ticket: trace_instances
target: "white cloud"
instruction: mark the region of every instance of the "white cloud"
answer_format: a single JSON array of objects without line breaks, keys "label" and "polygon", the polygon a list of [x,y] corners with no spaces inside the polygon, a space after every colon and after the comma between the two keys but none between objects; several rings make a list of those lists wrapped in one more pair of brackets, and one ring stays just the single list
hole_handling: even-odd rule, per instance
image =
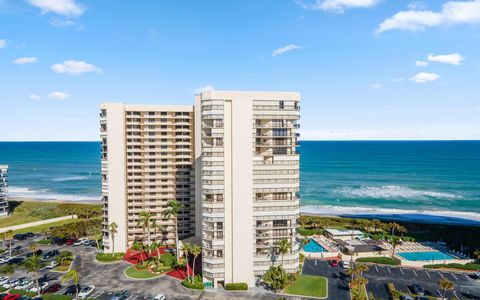
[{"label": "white cloud", "polygon": [[20,57],[22,58],[18,58],[13,61],[14,64],[20,64],[18,65],[28,64],[32,64],[36,62],[38,60],[37,57]]},{"label": "white cloud", "polygon": [[415,65],[419,67],[424,67],[428,66],[428,62],[424,61],[416,61]]},{"label": "white cloud", "polygon": [[382,84],[380,83],[373,83],[369,85],[371,88],[376,89],[380,89],[382,86]]},{"label": "white cloud", "polygon": [[7,45],[7,41],[4,39],[0,39],[0,49],[5,47]]},{"label": "white cloud", "polygon": [[408,8],[411,10],[426,10],[428,6],[424,1],[415,1],[408,4]]},{"label": "white cloud", "polygon": [[458,53],[452,53],[454,54],[440,55],[428,54],[428,60],[432,62],[437,62],[447,64],[457,65],[461,65],[462,61],[464,61],[464,60],[463,56]]},{"label": "white cloud", "polygon": [[63,100],[67,99],[71,97],[72,96],[68,94],[63,92],[60,92],[56,91],[58,92],[53,92],[48,95],[48,97],[54,99]]},{"label": "white cloud", "polygon": [[311,9],[329,11],[333,11],[339,13],[343,13],[346,9],[361,8],[366,8],[374,6],[382,0],[317,0],[313,1],[301,0],[296,0],[296,3],[306,9]]},{"label": "white cloud", "polygon": [[480,24],[480,0],[473,0],[469,1],[450,1],[444,4],[443,5],[441,11],[437,12],[426,10],[419,10],[413,9],[406,11],[402,11],[383,21],[379,26],[376,32],[380,33],[391,30],[423,31],[430,27],[445,25],[474,24]]},{"label": "white cloud", "polygon": [[41,9],[42,13],[53,13],[68,17],[79,17],[84,13],[85,9],[82,5],[78,4],[75,0],[27,0],[31,5]]},{"label": "white cloud", "polygon": [[206,85],[201,87],[200,87],[195,90],[194,91],[195,94],[199,94],[204,91],[212,91],[216,89],[211,85]]},{"label": "white cloud", "polygon": [[68,60],[61,63],[52,65],[51,68],[54,71],[61,74],[77,75],[85,73],[94,72],[100,75],[103,71],[95,65],[87,63],[83,61]]},{"label": "white cloud", "polygon": [[29,97],[29,99],[37,101],[42,99],[42,97],[38,95],[34,94],[30,94]]},{"label": "white cloud", "polygon": [[418,73],[414,76],[409,79],[417,83],[424,83],[438,80],[440,77],[441,76],[435,73],[419,72],[421,73]]},{"label": "white cloud", "polygon": [[276,49],[272,52],[272,56],[275,57],[279,56],[287,52],[298,49],[300,49],[303,47],[294,44],[290,44],[283,47]]}]

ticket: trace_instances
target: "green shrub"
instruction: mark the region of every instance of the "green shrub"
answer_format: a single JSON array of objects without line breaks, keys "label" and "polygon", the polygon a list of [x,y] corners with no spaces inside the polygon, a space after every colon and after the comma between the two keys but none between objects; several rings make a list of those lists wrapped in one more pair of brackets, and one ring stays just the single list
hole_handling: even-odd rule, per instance
[{"label": "green shrub", "polygon": [[65,295],[48,294],[44,294],[43,296],[42,294],[42,299],[45,300],[71,300],[72,298],[72,297]]},{"label": "green shrub", "polygon": [[465,264],[465,265],[457,263],[451,263],[447,264],[434,264],[426,265],[423,267],[433,269],[448,268],[452,268],[465,270],[480,271],[480,264],[470,263]]},{"label": "green shrub", "polygon": [[30,292],[26,290],[11,289],[9,292],[11,294],[17,294],[24,295],[29,297],[33,297],[37,295],[35,292]]},{"label": "green shrub", "polygon": [[247,283],[226,283],[224,287],[225,289],[225,290],[229,291],[244,290],[248,290],[248,286]]},{"label": "green shrub", "polygon": [[6,250],[2,248],[0,248],[0,254],[4,253]]},{"label": "green shrub", "polygon": [[299,254],[299,259],[300,263],[303,263],[305,259],[305,255],[302,253]]},{"label": "green shrub", "polygon": [[170,266],[174,265],[175,261],[175,256],[173,254],[169,253],[166,253],[161,255],[160,262],[165,266]]},{"label": "green shrub", "polygon": [[1,285],[0,287],[0,293],[7,291],[7,289],[2,287]]},{"label": "green shrub", "polygon": [[97,253],[96,256],[96,258],[98,261],[109,262],[122,260],[125,254],[123,253],[113,253],[115,254],[109,253]]},{"label": "green shrub", "polygon": [[45,245],[47,244],[51,244],[52,240],[50,239],[43,239],[39,241],[38,240],[38,244],[42,244]]},{"label": "green shrub", "polygon": [[310,229],[302,227],[298,227],[300,228],[297,228],[297,232],[301,235],[304,236],[321,235],[323,234],[324,230],[322,229]]},{"label": "green shrub", "polygon": [[141,262],[140,262],[136,264],[135,267],[136,269],[141,270],[145,269],[149,266],[148,262],[143,263]]},{"label": "green shrub", "polygon": [[391,265],[400,265],[401,263],[401,261],[400,260],[396,258],[384,257],[362,257],[364,258],[359,258],[355,260],[358,262],[367,262],[380,264]]},{"label": "green shrub", "polygon": [[392,283],[387,283],[387,288],[388,292],[390,295],[392,300],[399,300],[399,298],[401,295],[401,293],[400,292],[396,290],[395,285]]},{"label": "green shrub", "polygon": [[202,282],[198,282],[192,283],[187,280],[189,279],[186,279],[181,282],[181,284],[185,287],[190,289],[203,290],[204,288],[204,286]]}]

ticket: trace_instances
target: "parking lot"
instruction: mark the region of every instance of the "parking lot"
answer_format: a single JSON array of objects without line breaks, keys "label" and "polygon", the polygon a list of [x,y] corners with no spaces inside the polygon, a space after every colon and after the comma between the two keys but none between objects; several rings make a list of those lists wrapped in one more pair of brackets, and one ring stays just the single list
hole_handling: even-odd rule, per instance
[{"label": "parking lot", "polygon": [[[261,290],[254,290],[246,292],[241,292],[229,293],[216,290],[201,292],[184,288],[177,279],[165,276],[144,280],[138,280],[127,278],[124,274],[125,269],[130,266],[127,262],[104,263],[100,263],[95,260],[95,256],[96,248],[90,246],[44,245],[38,244],[39,248],[46,252],[55,249],[62,251],[67,250],[72,252],[75,256],[73,263],[73,268],[78,271],[80,286],[95,285],[95,289],[91,295],[87,298],[94,299],[111,299],[113,293],[125,290],[129,290],[129,295],[125,299],[130,300],[151,299],[156,295],[160,293],[165,294],[168,299],[253,299],[257,300],[270,299],[278,299],[282,298],[292,300],[300,298],[296,297],[289,297],[277,295]],[[48,282],[49,286],[60,281],[64,273],[55,272],[49,269],[42,269],[40,272],[40,281]],[[18,257],[26,256],[24,255],[29,252],[28,246],[44,238],[37,234],[35,237],[22,241],[15,241],[14,247],[21,246],[25,252]],[[27,274],[23,268],[18,268],[12,278],[17,279],[31,278],[33,274]],[[67,286],[73,283],[62,283],[62,289],[57,293],[62,294]],[[4,255],[8,255],[7,251]]]},{"label": "parking lot", "polygon": [[[415,283],[423,287],[429,296],[439,296],[438,280],[443,276],[451,281],[455,284],[455,290],[447,292],[447,297],[454,299],[475,299],[480,300],[480,280],[474,280],[465,273],[400,267],[369,265],[369,271],[363,273],[363,276],[369,280],[367,287],[367,292],[374,294],[376,300],[389,300],[389,295],[386,288],[386,284],[390,282],[394,284],[397,290],[403,293],[411,293],[411,285]],[[306,260],[304,265],[303,274],[310,275],[324,276],[328,278],[329,282],[329,299],[349,299],[348,290],[348,277],[344,272],[343,268],[339,266],[335,267],[330,266],[327,261],[317,260]]]}]

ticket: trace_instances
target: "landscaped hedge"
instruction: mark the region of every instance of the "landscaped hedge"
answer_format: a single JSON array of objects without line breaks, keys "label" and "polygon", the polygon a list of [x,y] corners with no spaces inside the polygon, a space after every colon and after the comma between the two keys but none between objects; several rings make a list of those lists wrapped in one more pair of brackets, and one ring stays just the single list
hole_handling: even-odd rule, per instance
[{"label": "landscaped hedge", "polygon": [[202,282],[198,282],[194,283],[189,282],[187,278],[180,283],[185,287],[190,289],[203,290],[204,288],[204,286]]},{"label": "landscaped hedge", "polygon": [[451,263],[447,264],[434,264],[426,265],[423,267],[433,269],[448,268],[452,268],[466,270],[480,271],[480,264],[470,263],[465,264],[465,265],[457,263]]},{"label": "landscaped hedge", "polygon": [[227,291],[244,290],[248,290],[248,286],[247,283],[226,283],[224,287]]},{"label": "landscaped hedge", "polygon": [[39,241],[38,240],[38,244],[42,244],[45,245],[47,244],[51,244],[52,240],[50,239],[43,239]]},{"label": "landscaped hedge", "polygon": [[65,295],[47,294],[43,294],[42,297],[43,300],[71,300],[72,298],[72,297]]},{"label": "landscaped hedge", "polygon": [[324,231],[323,229],[309,229],[302,227],[298,227],[297,230],[298,233],[303,236],[321,235],[325,232]]},{"label": "landscaped hedge", "polygon": [[34,292],[30,292],[26,290],[12,289],[8,292],[11,294],[17,294],[24,295],[29,297],[33,297],[37,295],[38,294]]},{"label": "landscaped hedge", "polygon": [[364,258],[359,258],[355,260],[358,262],[367,262],[380,264],[391,265],[399,265],[401,264],[400,260],[396,258],[382,257],[362,257]]},{"label": "landscaped hedge", "polygon": [[397,291],[394,284],[392,283],[387,283],[387,288],[388,292],[390,295],[392,300],[399,300],[400,295],[401,295],[399,291]]},{"label": "landscaped hedge", "polygon": [[98,261],[105,262],[110,262],[122,260],[125,254],[123,253],[114,253],[116,254],[108,253],[98,253],[96,254],[96,258]]}]

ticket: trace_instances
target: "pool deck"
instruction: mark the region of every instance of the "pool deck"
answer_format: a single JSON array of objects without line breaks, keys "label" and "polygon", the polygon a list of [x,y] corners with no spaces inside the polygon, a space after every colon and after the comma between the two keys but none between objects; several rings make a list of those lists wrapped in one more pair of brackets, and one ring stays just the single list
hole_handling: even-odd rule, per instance
[{"label": "pool deck", "polygon": [[338,250],[335,249],[328,241],[328,239],[323,236],[315,235],[311,237],[313,239],[319,244],[327,251],[325,252],[307,252],[302,249],[301,252],[308,258],[314,258],[323,259],[338,258],[339,256]]}]

